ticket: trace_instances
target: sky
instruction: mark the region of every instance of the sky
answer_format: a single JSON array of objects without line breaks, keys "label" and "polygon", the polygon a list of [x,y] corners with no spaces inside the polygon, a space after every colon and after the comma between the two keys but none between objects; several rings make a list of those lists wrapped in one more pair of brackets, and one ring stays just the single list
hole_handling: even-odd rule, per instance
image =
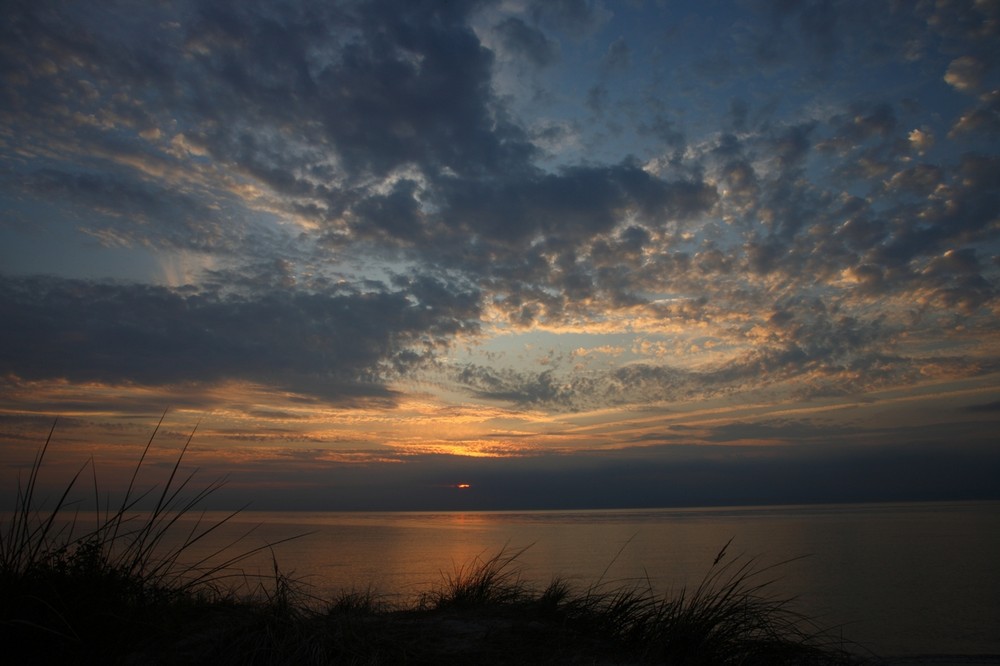
[{"label": "sky", "polygon": [[101,488],[121,488],[162,416],[144,470],[166,471],[188,439],[185,461],[201,480],[227,479],[217,501],[263,509],[517,509],[1000,498],[1000,3],[995,0],[637,0],[115,1],[7,0],[0,23],[0,488],[10,495],[55,423],[42,482],[57,486],[91,459]]}]

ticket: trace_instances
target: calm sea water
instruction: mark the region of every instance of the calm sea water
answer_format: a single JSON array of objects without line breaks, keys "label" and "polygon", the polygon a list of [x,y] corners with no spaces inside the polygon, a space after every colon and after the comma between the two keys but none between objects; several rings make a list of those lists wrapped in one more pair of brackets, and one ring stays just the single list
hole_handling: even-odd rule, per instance
[{"label": "calm sea water", "polygon": [[[611,586],[640,581],[663,593],[697,584],[709,570],[720,549],[732,538],[727,557],[743,554],[755,557],[764,566],[792,559],[775,570],[774,594],[796,597],[796,608],[880,654],[970,653],[1000,654],[1000,502],[979,502],[590,511],[435,513],[303,513],[246,512],[234,519],[220,539],[258,526],[239,548],[307,532],[312,534],[274,548],[279,567],[310,583],[318,594],[370,587],[405,601],[442,583],[443,577],[480,556],[488,557],[502,550],[527,548],[518,560],[523,579],[542,587],[557,575],[583,587],[600,581]],[[266,561],[249,565],[266,573],[271,567],[269,554]]]}]

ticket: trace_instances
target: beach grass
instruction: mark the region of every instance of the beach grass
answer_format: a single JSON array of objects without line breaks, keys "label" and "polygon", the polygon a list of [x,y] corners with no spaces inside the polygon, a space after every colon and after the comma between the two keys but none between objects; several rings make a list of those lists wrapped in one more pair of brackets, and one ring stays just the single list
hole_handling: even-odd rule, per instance
[{"label": "beach grass", "polygon": [[[298,580],[282,572],[277,559],[280,543],[242,549],[240,540],[224,543],[208,556],[190,557],[193,546],[212,537],[227,520],[180,529],[222,483],[193,488],[193,474],[181,474],[184,446],[161,487],[139,491],[135,482],[155,436],[155,430],[142,452],[123,498],[102,510],[94,474],[95,520],[85,528],[72,499],[87,468],[80,469],[50,507],[38,502],[38,485],[53,432],[42,446],[23,484],[19,482],[14,511],[0,528],[0,640],[8,654],[21,655],[19,663],[184,664],[437,664],[445,662],[487,664],[838,664],[861,663],[852,648],[795,611],[791,601],[772,596],[769,591],[777,566],[762,566],[753,558],[729,556],[723,547],[699,586],[669,595],[658,594],[647,584],[620,585],[598,581],[580,589],[560,578],[539,589],[522,579],[518,563],[524,550],[507,548],[459,566],[411,604],[399,606],[370,588],[344,592],[332,599],[318,599]],[[250,576],[240,569],[241,561],[271,550],[272,573]],[[153,509],[137,511],[142,502]]]}]

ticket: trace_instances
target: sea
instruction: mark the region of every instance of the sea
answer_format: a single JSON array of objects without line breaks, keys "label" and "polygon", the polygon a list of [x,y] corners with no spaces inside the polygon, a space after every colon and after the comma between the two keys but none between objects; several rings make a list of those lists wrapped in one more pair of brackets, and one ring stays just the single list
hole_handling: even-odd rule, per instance
[{"label": "sea", "polygon": [[[229,553],[297,537],[268,548],[241,564],[249,573],[272,577],[275,562],[280,571],[299,581],[311,595],[328,598],[344,591],[375,592],[390,602],[408,604],[437,589],[464,567],[499,554],[518,556],[511,562],[523,582],[542,589],[557,576],[578,589],[638,586],[664,595],[695,587],[717,567],[752,560],[757,582],[768,582],[764,593],[789,600],[793,607],[860,650],[882,655],[1000,654],[1000,502],[941,502],[927,503],[770,506],[621,510],[452,512],[243,512],[234,517],[190,553],[240,538]],[[207,514],[202,520],[209,525],[224,514]]]}]

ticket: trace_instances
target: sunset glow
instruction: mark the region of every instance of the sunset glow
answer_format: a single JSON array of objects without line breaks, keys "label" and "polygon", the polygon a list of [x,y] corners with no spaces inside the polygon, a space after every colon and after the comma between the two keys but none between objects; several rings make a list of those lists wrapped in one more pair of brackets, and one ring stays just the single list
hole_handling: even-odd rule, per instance
[{"label": "sunset glow", "polygon": [[1000,9],[986,2],[545,2],[377,2],[204,3],[172,0],[151,5],[26,2],[9,10],[0,31],[4,83],[0,101],[0,402],[1,490],[11,490],[57,418],[52,456],[68,471],[93,458],[108,480],[123,478],[166,409],[154,456],[169,460],[197,427],[187,459],[207,476],[230,478],[225,503],[308,508],[457,508],[456,487],[478,508],[517,506],[605,506],[997,496],[1000,455],[1000,87]]}]

